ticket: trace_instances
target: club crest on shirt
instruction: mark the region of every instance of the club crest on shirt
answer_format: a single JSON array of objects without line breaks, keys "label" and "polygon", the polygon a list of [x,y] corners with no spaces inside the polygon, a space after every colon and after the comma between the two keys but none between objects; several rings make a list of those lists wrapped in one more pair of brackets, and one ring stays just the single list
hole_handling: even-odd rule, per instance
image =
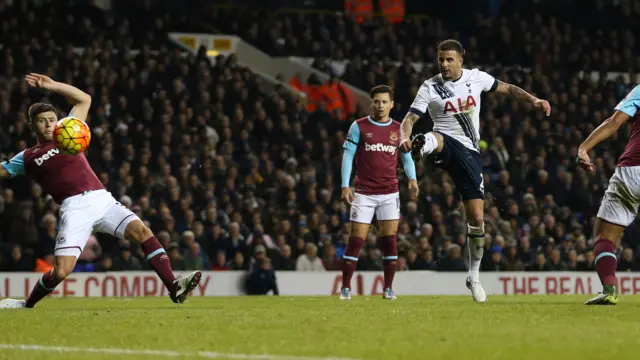
[{"label": "club crest on shirt", "polygon": [[390,134],[390,138],[389,138],[391,142],[396,142],[398,140],[398,136],[397,132],[393,131]]},{"label": "club crest on shirt", "polygon": [[366,137],[369,138],[373,137],[373,133],[366,133]]}]

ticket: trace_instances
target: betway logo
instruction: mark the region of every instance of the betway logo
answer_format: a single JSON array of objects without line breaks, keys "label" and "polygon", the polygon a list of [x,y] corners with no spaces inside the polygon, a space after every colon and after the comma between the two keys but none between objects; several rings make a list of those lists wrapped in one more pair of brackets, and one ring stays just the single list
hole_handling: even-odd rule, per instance
[{"label": "betway logo", "polygon": [[376,143],[378,144],[365,144],[365,151],[386,152],[393,154],[394,154],[397,148],[396,146],[391,145],[387,145],[380,143]]},{"label": "betway logo", "polygon": [[60,152],[59,149],[55,148],[53,149],[51,149],[41,156],[35,159],[35,164],[36,162],[37,166],[41,166],[43,163],[45,161],[49,159],[54,156]]}]

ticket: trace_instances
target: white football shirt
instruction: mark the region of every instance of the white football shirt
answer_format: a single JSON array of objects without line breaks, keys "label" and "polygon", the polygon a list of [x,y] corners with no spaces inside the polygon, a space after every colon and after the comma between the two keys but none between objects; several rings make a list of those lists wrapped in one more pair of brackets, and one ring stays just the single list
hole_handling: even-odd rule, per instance
[{"label": "white football shirt", "polygon": [[480,136],[479,131],[480,97],[482,92],[492,92],[497,88],[498,82],[493,76],[477,69],[463,69],[460,79],[447,81],[439,74],[425,81],[421,86],[411,106],[411,112],[422,116],[428,111],[434,123],[434,131],[450,136],[459,141],[466,147],[475,151],[479,151],[479,144]]}]

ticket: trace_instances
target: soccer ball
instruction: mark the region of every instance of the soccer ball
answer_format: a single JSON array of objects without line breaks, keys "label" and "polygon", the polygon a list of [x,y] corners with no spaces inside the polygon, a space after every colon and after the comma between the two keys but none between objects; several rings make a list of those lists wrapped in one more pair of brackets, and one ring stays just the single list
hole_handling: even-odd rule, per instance
[{"label": "soccer ball", "polygon": [[56,142],[57,148],[63,152],[68,154],[75,155],[84,152],[89,145],[91,138],[90,130],[87,124],[82,120],[72,117],[67,117],[58,121],[58,122],[54,131],[54,139]]}]

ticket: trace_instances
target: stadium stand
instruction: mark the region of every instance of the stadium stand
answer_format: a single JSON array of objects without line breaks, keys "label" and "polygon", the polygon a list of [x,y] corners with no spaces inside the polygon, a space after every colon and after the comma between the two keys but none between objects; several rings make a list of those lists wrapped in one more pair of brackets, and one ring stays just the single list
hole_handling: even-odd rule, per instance
[{"label": "stadium stand", "polygon": [[[485,68],[498,77],[548,98],[554,110],[550,121],[530,109],[491,94],[484,102],[481,133],[487,144],[483,151],[485,162],[487,250],[484,271],[529,270],[590,270],[593,262],[591,230],[596,209],[625,141],[610,141],[599,149],[595,175],[588,175],[574,165],[577,144],[609,114],[634,83],[640,64],[632,56],[635,43],[628,36],[638,23],[608,24],[603,12],[627,15],[630,20],[640,7],[604,5],[586,17],[570,20],[554,16],[554,7],[571,6],[575,1],[554,1],[555,5],[524,8],[507,1],[496,18],[478,13],[470,28],[445,28],[446,17],[423,20],[411,18],[395,26],[377,22],[360,28],[342,15],[317,15],[217,10],[194,20],[191,13],[162,8],[132,8],[118,1],[116,11],[108,14],[92,6],[36,6],[27,2],[0,3],[0,19],[3,43],[0,52],[0,152],[5,159],[33,143],[25,118],[29,102],[43,100],[43,94],[28,89],[21,76],[34,69],[78,86],[93,96],[90,124],[94,138],[88,153],[91,165],[110,191],[148,223],[170,255],[174,269],[248,270],[268,256],[276,270],[295,270],[297,265],[316,270],[338,270],[348,227],[348,208],[339,201],[339,164],[345,132],[357,111],[348,107],[350,117],[337,119],[326,102],[311,110],[281,86],[267,92],[259,75],[239,65],[235,57],[209,59],[203,51],[193,57],[172,46],[165,36],[168,30],[199,31],[198,22],[211,23],[221,32],[235,33],[273,55],[292,55],[315,58],[316,67],[328,72],[330,61],[348,62],[340,80],[364,89],[383,82],[396,87],[398,102],[393,117],[401,119],[422,80],[434,74],[431,66],[415,67],[413,61],[433,62],[436,41],[449,37],[460,38],[467,48],[467,64]],[[400,270],[465,271],[465,221],[447,175],[421,163],[417,168],[422,194],[418,202],[405,202],[399,236]],[[8,271],[45,271],[50,264],[56,229],[56,204],[32,182],[14,179],[0,183],[0,269]],[[99,233],[83,253],[77,271],[137,270],[147,266],[139,247]],[[626,231],[619,265],[622,270],[637,270],[638,228],[635,224]],[[373,230],[358,266],[360,270],[380,270],[381,256]],[[53,19],[64,19],[56,30],[44,31],[34,23],[50,23]],[[66,113],[63,99],[49,98]],[[594,21],[612,30],[595,32]],[[607,79],[608,71],[625,72]],[[628,127],[617,138],[626,137]]]}]

